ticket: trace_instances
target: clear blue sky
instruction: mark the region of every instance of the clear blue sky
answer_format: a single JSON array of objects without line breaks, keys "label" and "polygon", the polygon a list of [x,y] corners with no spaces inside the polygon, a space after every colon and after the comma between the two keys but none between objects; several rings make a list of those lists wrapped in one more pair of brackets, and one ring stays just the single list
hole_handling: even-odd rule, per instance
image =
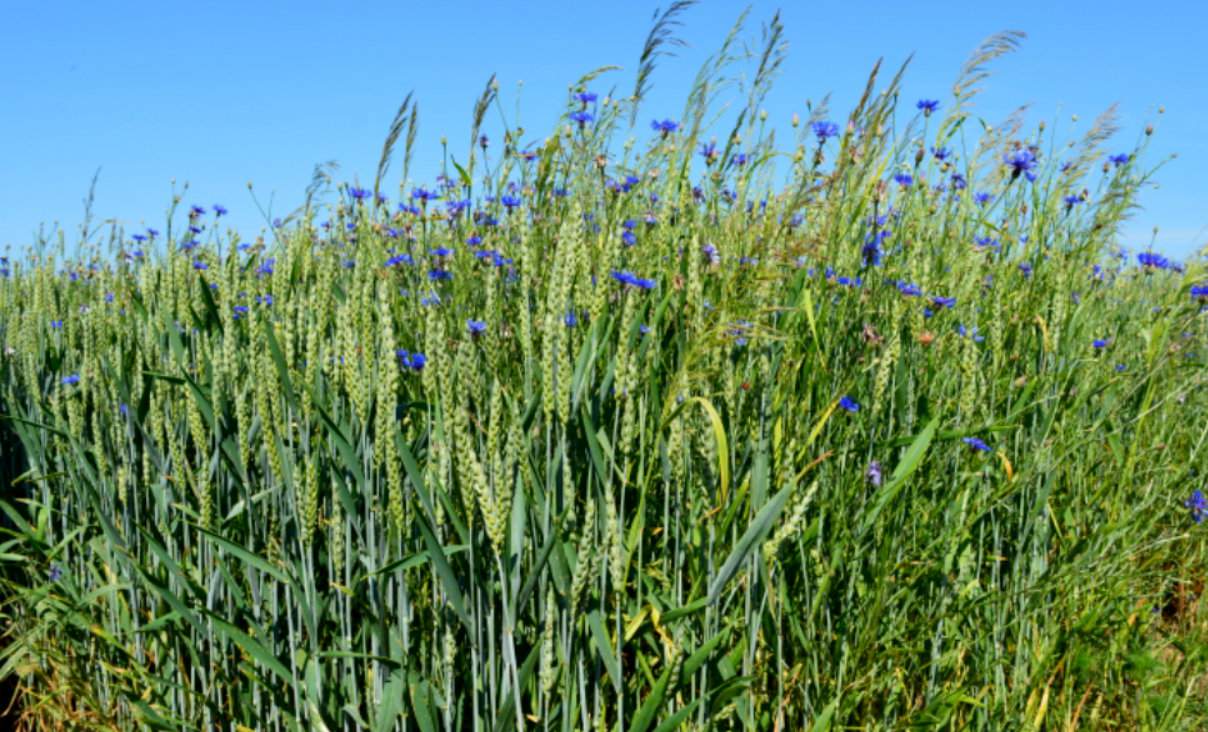
[{"label": "clear blue sky", "polygon": [[[567,85],[592,68],[611,63],[624,67],[596,85],[628,91],[655,3],[634,0],[434,3],[202,2],[35,2],[5,0],[0,33],[0,249],[22,250],[41,224],[58,222],[74,236],[90,178],[101,167],[95,212],[132,227],[162,224],[173,179],[192,185],[184,203],[222,203],[230,209],[229,225],[251,236],[263,226],[245,188],[250,179],[263,201],[275,193],[274,213],[284,214],[300,202],[315,163],[332,159],[341,162],[340,179],[371,182],[384,134],[402,95],[413,89],[420,106],[420,127],[413,176],[421,183],[437,175],[441,134],[464,150],[472,102],[491,73],[497,73],[505,106],[535,136],[547,134],[565,102]],[[1084,131],[1096,114],[1118,100],[1124,127],[1113,148],[1129,149],[1147,121],[1159,126],[1148,163],[1177,152],[1126,231],[1128,247],[1144,248],[1158,225],[1157,249],[1181,257],[1208,241],[1208,59],[1202,41],[1208,10],[1192,0],[1149,4],[1123,1],[1060,3],[1020,0],[1007,3],[783,2],[789,58],[766,106],[773,119],[781,121],[831,91],[833,117],[842,120],[879,55],[893,65],[916,53],[905,84],[905,101],[927,96],[947,100],[960,64],[980,41],[993,32],[1017,28],[1030,34],[1021,51],[998,62],[976,109],[994,122],[1022,103],[1031,104],[1030,119],[1047,118],[1071,132]],[[707,0],[687,13],[683,35],[690,45],[660,64],[642,118],[678,115],[695,70],[718,45],[744,5]],[[779,3],[755,1],[747,35],[753,41]],[[493,112],[487,133],[499,130]]]}]

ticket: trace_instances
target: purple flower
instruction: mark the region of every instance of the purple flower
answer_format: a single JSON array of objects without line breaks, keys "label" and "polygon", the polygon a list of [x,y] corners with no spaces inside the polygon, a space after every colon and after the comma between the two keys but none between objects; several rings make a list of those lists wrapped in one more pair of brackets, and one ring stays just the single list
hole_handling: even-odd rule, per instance
[{"label": "purple flower", "polygon": [[369,198],[372,194],[372,192],[366,189],[357,187],[348,187],[348,193],[354,200],[361,201]]},{"label": "purple flower", "polygon": [[1131,158],[1130,154],[1124,153],[1119,154],[1108,156],[1108,161],[1117,167],[1123,166],[1129,162]]},{"label": "purple flower", "polygon": [[904,173],[899,173],[894,176],[894,181],[904,188],[911,186],[913,182],[913,178],[911,175]]},{"label": "purple flower", "polygon": [[578,124],[581,130],[588,124],[594,121],[594,117],[591,113],[584,111],[577,111],[570,114],[570,119]]},{"label": "purple flower", "polygon": [[470,319],[466,321],[468,329],[471,335],[476,336],[485,332],[487,328],[486,322],[482,321]]},{"label": "purple flower", "polygon": [[227,214],[228,210],[223,206],[219,204],[214,204],[212,208],[216,218],[220,217]]},{"label": "purple flower", "polygon": [[839,400],[839,406],[851,413],[859,412],[860,406],[855,400],[846,395]]},{"label": "purple flower", "polygon": [[922,111],[925,116],[929,116],[937,110],[939,106],[939,100],[920,99],[916,104],[916,108]]},{"label": "purple flower", "polygon": [[72,374],[62,377],[61,382],[64,385],[77,385],[80,381],[80,376],[77,374]]},{"label": "purple flower", "polygon": [[1092,343],[1092,347],[1097,350],[1101,350],[1106,348],[1110,344],[1110,340],[1104,339],[1095,339]]},{"label": "purple flower", "polygon": [[878,461],[872,460],[867,467],[865,475],[867,482],[874,487],[880,487],[882,483],[883,477],[882,467]]}]

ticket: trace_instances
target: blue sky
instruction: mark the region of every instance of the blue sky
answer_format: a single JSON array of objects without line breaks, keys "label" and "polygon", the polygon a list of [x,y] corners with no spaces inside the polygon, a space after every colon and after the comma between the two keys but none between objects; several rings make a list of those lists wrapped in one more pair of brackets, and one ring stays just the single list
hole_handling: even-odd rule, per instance
[{"label": "blue sky", "polygon": [[[222,203],[230,210],[229,225],[252,236],[264,225],[246,190],[252,180],[260,200],[282,215],[299,203],[316,162],[337,160],[340,180],[371,182],[387,125],[405,92],[413,90],[420,106],[420,130],[412,176],[428,182],[439,172],[439,139],[445,134],[459,152],[466,146],[471,105],[491,72],[498,75],[505,111],[538,138],[549,131],[565,103],[567,87],[584,72],[609,63],[624,67],[596,84],[628,91],[655,3],[621,0],[604,3],[554,2],[380,3],[254,2],[6,2],[0,46],[0,247],[19,251],[32,241],[39,225],[57,222],[74,237],[91,177],[100,168],[94,212],[130,227],[162,224],[174,181],[191,184],[183,203]],[[904,87],[904,103],[923,96],[947,100],[960,65],[981,39],[1003,29],[1028,32],[1020,52],[997,62],[975,109],[993,123],[1025,103],[1032,121],[1045,118],[1070,134],[1081,133],[1106,106],[1117,101],[1123,128],[1111,148],[1130,149],[1148,121],[1158,126],[1147,161],[1153,165],[1175,152],[1124,232],[1126,246],[1148,248],[1154,226],[1159,226],[1155,249],[1182,257],[1208,242],[1208,144],[1201,123],[1208,111],[1208,62],[1200,36],[1208,10],[1190,1],[1148,6],[1130,2],[1051,3],[1022,0],[1009,3],[794,2],[782,6],[790,55],[766,105],[771,119],[785,124],[794,111],[805,113],[805,101],[832,93],[832,117],[842,120],[878,56],[894,66],[915,53]],[[678,116],[695,70],[720,43],[744,5],[707,0],[684,15],[686,48],[660,64],[642,118]],[[754,44],[778,3],[754,2],[746,36]],[[498,132],[498,116],[491,113],[486,132]]]}]

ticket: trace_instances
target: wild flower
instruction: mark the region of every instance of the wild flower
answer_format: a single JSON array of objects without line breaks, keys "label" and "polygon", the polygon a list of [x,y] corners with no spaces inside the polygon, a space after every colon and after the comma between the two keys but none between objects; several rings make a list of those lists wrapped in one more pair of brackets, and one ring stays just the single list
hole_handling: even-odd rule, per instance
[{"label": "wild flower", "polygon": [[1208,500],[1201,490],[1197,489],[1192,492],[1190,497],[1184,501],[1184,507],[1189,509],[1192,520],[1198,524],[1202,523],[1208,515]]},{"label": "wild flower", "polygon": [[964,437],[961,441],[968,445],[971,451],[979,451],[988,452],[992,449],[989,445],[979,438],[975,437]]},{"label": "wild flower", "polygon": [[860,404],[849,396],[845,395],[839,400],[839,406],[850,413],[855,413],[860,411]]},{"label": "wild flower", "polygon": [[938,100],[924,99],[920,99],[916,105],[917,109],[921,110],[925,116],[929,116],[938,110],[939,104],[940,104]]},{"label": "wild flower", "polygon": [[678,122],[668,119],[660,120],[653,120],[651,123],[652,130],[661,133],[664,137],[676,131],[679,127]]},{"label": "wild flower", "polygon": [[1149,270],[1160,269],[1171,269],[1171,262],[1166,257],[1160,254],[1152,252],[1142,252],[1137,255],[1138,262],[1143,267]]},{"label": "wild flower", "polygon": [[869,461],[865,474],[866,481],[873,487],[881,487],[883,480],[883,472],[881,464],[875,460]]},{"label": "wild flower", "polygon": [[811,126],[812,131],[817,138],[819,144],[825,143],[828,138],[839,135],[839,128],[834,122],[826,121],[814,121]]},{"label": "wild flower", "polygon": [[1012,180],[1017,179],[1022,173],[1030,181],[1036,180],[1033,172],[1037,166],[1038,162],[1034,152],[1027,148],[1020,148],[1003,156],[1004,162],[1011,171]]}]

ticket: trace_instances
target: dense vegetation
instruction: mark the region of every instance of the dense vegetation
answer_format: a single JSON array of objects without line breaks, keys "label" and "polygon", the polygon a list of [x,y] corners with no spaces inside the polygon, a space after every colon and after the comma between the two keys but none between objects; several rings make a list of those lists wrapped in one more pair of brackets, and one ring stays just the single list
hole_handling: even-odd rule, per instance
[{"label": "dense vegetation", "polygon": [[[1016,45],[1016,33],[990,38],[939,102],[899,100],[899,78],[876,71],[844,124],[818,104],[782,126],[794,137],[782,150],[760,106],[785,52],[778,21],[769,24],[749,82],[736,84],[738,28],[703,68],[681,114],[653,123],[640,107],[654,62],[672,43],[678,5],[652,30],[633,91],[602,91],[611,70],[586,75],[572,90],[555,134],[531,145],[517,128],[492,141],[480,133],[498,98],[491,82],[475,106],[471,139],[431,188],[407,182],[417,116],[409,99],[391,127],[373,188],[336,187],[321,168],[302,208],[252,242],[222,230],[224,209],[176,200],[163,232],[113,230],[109,241],[6,260],[0,287],[0,387],[3,404],[3,668],[20,685],[22,718],[34,728],[309,729],[828,729],[844,727],[1198,728],[1208,719],[1203,530],[1208,336],[1204,265],[1119,252],[1118,229],[1152,174],[1136,150],[1103,149],[1115,127],[1109,111],[1068,144],[1043,125],[983,124],[971,106],[988,62]],[[402,158],[401,206],[381,195],[393,157]],[[725,94],[741,103],[719,116]]]}]

